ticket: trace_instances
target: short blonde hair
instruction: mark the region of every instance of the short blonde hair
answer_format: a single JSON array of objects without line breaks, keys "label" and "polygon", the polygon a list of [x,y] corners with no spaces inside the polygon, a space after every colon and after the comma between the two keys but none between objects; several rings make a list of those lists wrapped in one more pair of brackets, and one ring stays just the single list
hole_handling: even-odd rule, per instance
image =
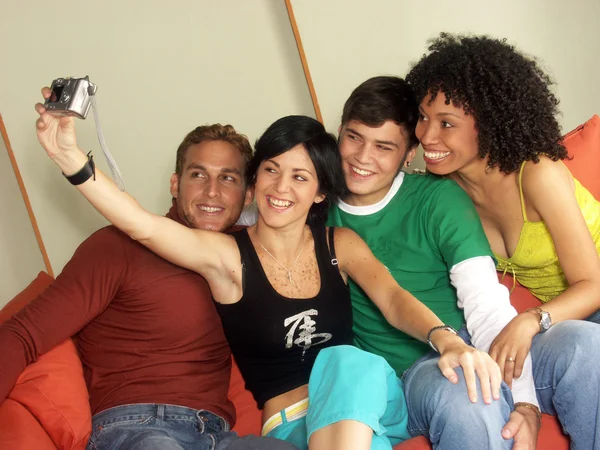
[{"label": "short blonde hair", "polygon": [[185,137],[177,149],[176,164],[175,172],[178,176],[182,176],[183,167],[187,151],[190,146],[206,141],[223,141],[232,145],[238,149],[244,160],[244,171],[252,156],[252,148],[246,136],[237,132],[232,125],[222,125],[218,123],[216,124],[199,126],[189,133]]}]

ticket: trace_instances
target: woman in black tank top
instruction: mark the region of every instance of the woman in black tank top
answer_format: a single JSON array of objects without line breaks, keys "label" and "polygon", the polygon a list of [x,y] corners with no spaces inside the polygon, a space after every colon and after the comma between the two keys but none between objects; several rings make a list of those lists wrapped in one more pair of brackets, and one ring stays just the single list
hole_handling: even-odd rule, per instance
[{"label": "woman in black tank top", "polygon": [[[447,378],[456,383],[457,376],[453,369],[461,355],[475,351],[452,333],[430,333],[439,329],[448,330],[432,312],[398,284],[358,235],[347,229],[326,229],[324,224],[329,204],[345,194],[345,183],[335,137],[326,132],[322,124],[308,117],[288,116],[273,123],[256,143],[256,151],[247,173],[248,185],[254,187],[259,216],[256,224],[233,235],[187,228],[166,218],[146,213],[130,195],[120,191],[98,171],[95,181],[89,180],[81,185],[81,191],[104,216],[122,230],[166,259],[203,275],[208,282],[222,318],[227,337],[248,387],[263,410],[263,418],[268,434],[288,440],[303,448],[319,449],[370,448],[375,439],[385,439],[387,447],[409,437],[406,430],[407,414],[400,381],[382,358],[348,346],[352,339],[352,309],[344,278],[349,276],[365,291],[393,326],[441,351],[440,367]],[[54,142],[74,142],[74,128],[54,126],[57,119],[42,112],[38,124],[39,140],[65,173],[76,173],[75,162],[86,158],[79,149],[60,145]],[[478,371],[482,383],[498,397],[500,372],[485,360],[477,366],[463,367],[465,371]],[[475,387],[475,376],[470,376],[470,389]],[[310,392],[310,405],[320,405],[311,409],[306,399]]]}]

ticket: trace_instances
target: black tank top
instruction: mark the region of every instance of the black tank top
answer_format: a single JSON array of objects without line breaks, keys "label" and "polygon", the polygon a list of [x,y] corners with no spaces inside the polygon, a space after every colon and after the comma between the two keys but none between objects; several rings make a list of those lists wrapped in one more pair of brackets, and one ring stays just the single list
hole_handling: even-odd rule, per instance
[{"label": "black tank top", "polygon": [[253,395],[260,409],[271,398],[308,383],[311,370],[319,350],[331,346],[352,344],[352,311],[349,291],[338,270],[333,243],[333,227],[330,236],[331,251],[328,251],[325,227],[320,225],[311,228],[321,281],[320,291],[315,297],[308,299],[294,299],[285,297],[276,292],[268,280],[246,229],[233,233],[240,250],[243,270],[243,296],[236,304],[216,304],[230,347],[246,383],[246,387]]}]

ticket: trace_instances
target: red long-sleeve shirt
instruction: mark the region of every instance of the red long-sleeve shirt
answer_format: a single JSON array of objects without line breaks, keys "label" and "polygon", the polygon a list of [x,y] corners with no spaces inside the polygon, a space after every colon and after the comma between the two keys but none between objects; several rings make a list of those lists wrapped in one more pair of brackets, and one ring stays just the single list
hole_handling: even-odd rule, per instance
[{"label": "red long-sleeve shirt", "polygon": [[[28,306],[0,327],[0,403],[6,398],[17,378],[26,366],[67,338],[75,336],[90,396],[92,415],[114,406],[135,403],[166,403],[207,410],[224,417],[232,426],[235,419],[234,407],[227,397],[230,372],[230,351],[206,281],[199,275],[169,263],[110,225],[98,231],[81,244],[54,283]],[[180,222],[174,206],[167,216]]]}]

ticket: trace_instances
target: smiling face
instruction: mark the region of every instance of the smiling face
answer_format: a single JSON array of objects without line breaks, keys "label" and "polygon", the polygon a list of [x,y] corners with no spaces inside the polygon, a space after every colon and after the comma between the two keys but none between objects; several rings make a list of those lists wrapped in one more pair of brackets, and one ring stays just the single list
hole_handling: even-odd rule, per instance
[{"label": "smiling face", "polygon": [[440,175],[447,175],[454,172],[460,171],[473,164],[485,164],[484,160],[479,156],[477,133],[474,117],[470,115],[466,115],[463,109],[457,107],[452,104],[446,106],[444,93],[440,91],[434,101],[429,104],[430,96],[426,96],[421,102],[419,109],[420,115],[416,130],[416,134],[424,150],[424,158],[428,171]]},{"label": "smiling face", "polygon": [[251,190],[245,188],[244,177],[245,166],[243,156],[237,148],[227,142],[217,141],[205,141],[190,146],[186,153],[181,176],[173,174],[171,178],[171,195],[176,198],[177,210],[180,216],[190,227],[194,228],[217,231],[222,231],[233,225],[238,219],[245,204],[249,204],[251,200]]},{"label": "smiling face", "polygon": [[352,120],[340,128],[339,149],[343,163],[344,174],[350,194],[345,200],[348,204],[359,206],[372,205],[384,198],[405,162],[412,160],[415,154],[415,148],[407,149],[407,142],[404,130],[393,121],[387,121],[379,127],[371,127],[357,121]]},{"label": "smiling face", "polygon": [[305,225],[309,210],[313,204],[321,202],[325,197],[319,193],[319,184],[314,165],[303,145],[298,145],[284,153],[262,162],[258,169],[254,188],[256,201],[261,220],[273,228],[282,228],[296,224]]}]

